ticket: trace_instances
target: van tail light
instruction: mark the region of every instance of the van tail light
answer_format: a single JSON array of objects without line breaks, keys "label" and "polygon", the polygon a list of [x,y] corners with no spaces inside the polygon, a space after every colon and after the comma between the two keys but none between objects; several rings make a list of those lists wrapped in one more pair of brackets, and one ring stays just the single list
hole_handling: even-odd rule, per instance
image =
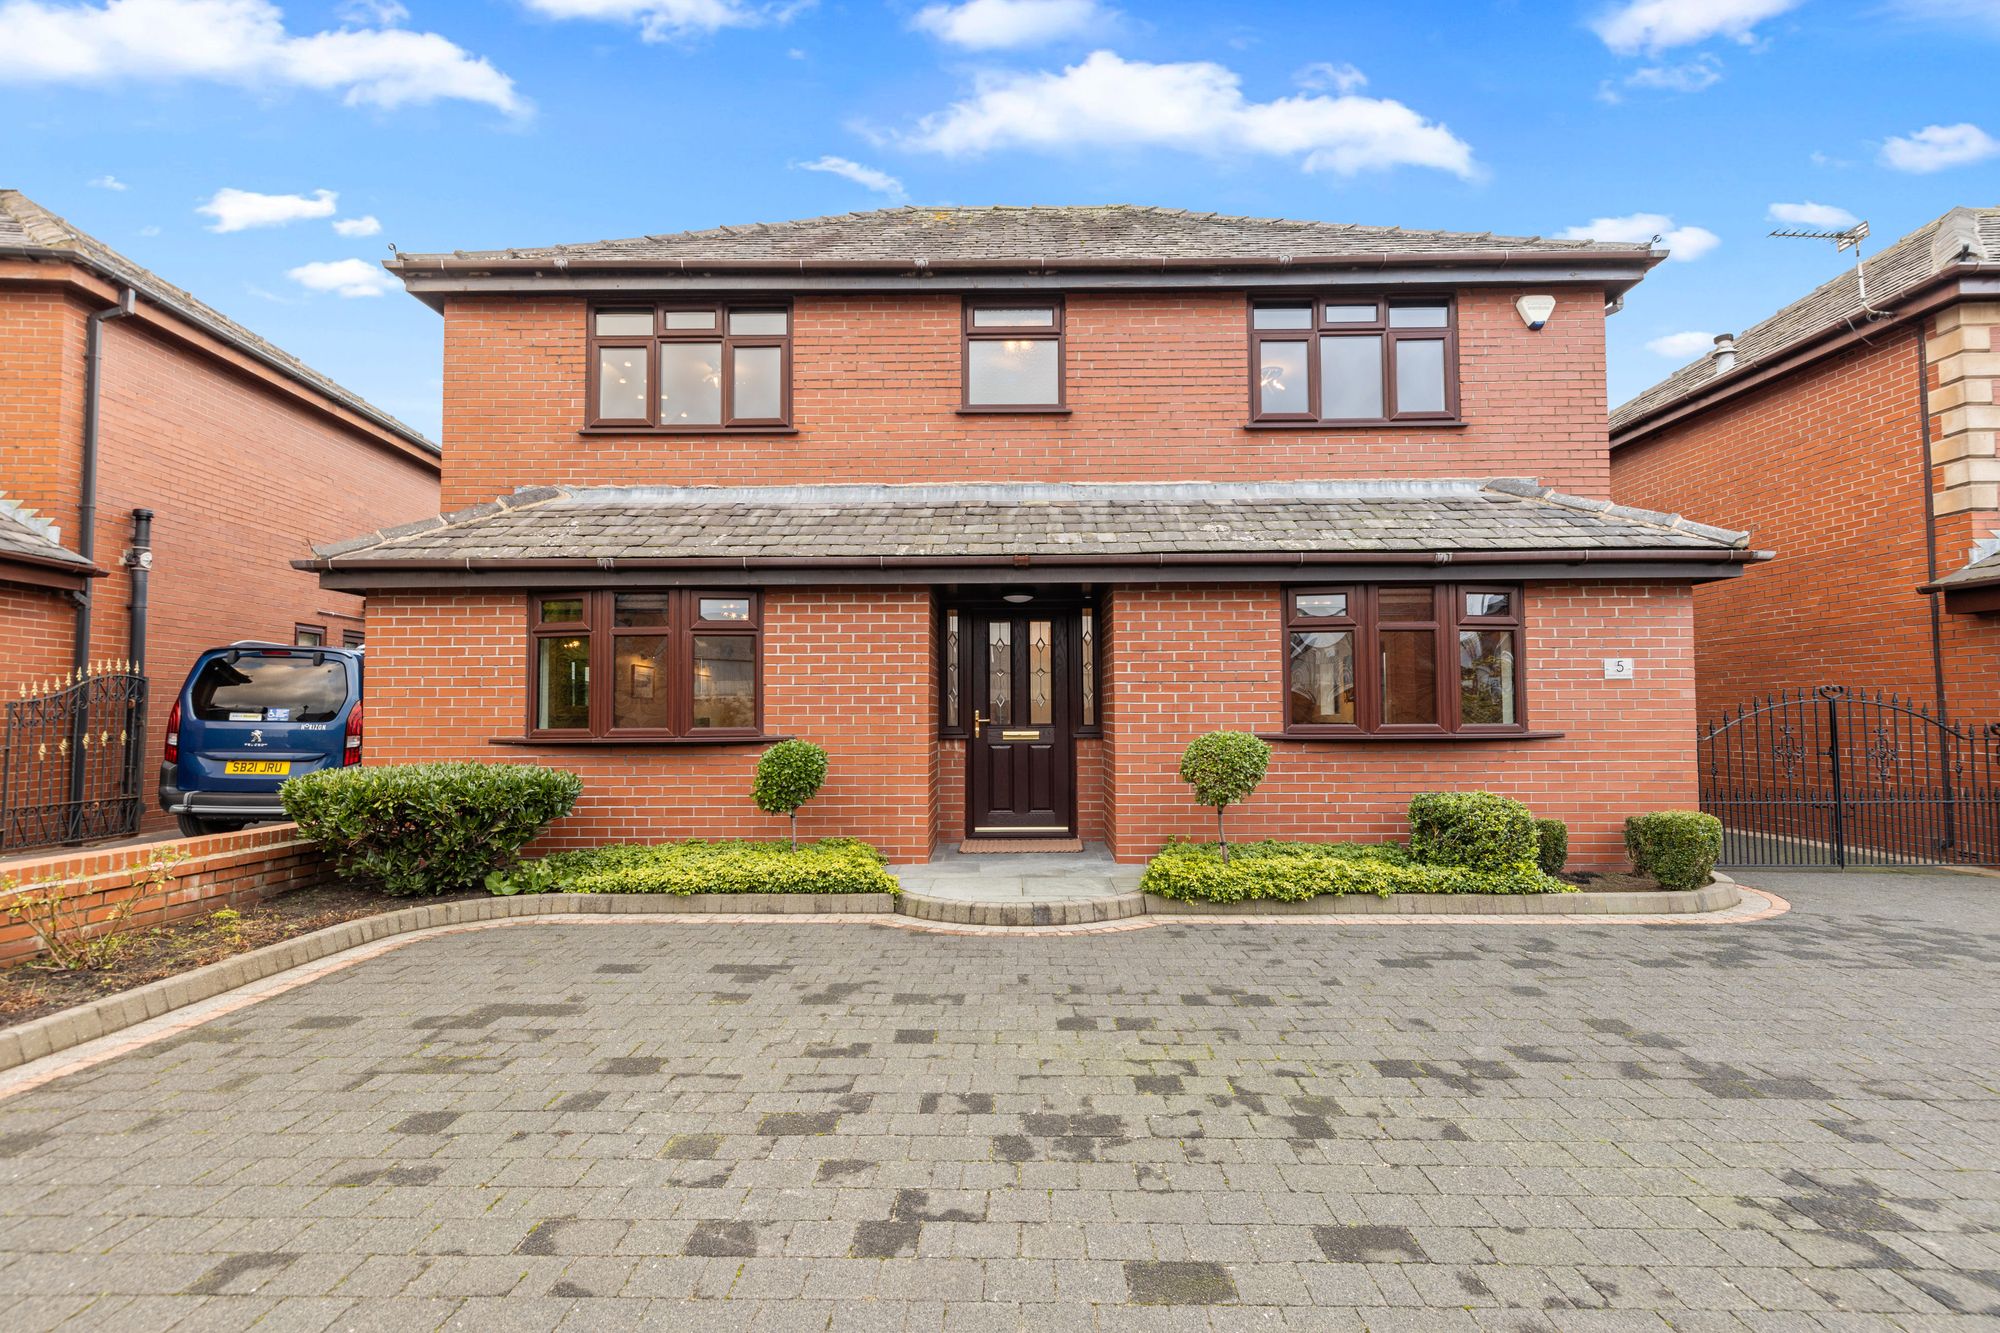
[{"label": "van tail light", "polygon": [[165,762],[169,764],[177,763],[179,749],[178,734],[182,713],[180,701],[176,700],[171,708],[166,721],[164,752]]},{"label": "van tail light", "polygon": [[360,764],[362,757],[363,725],[363,705],[358,701],[349,714],[345,730],[345,738],[342,762],[344,766]]}]

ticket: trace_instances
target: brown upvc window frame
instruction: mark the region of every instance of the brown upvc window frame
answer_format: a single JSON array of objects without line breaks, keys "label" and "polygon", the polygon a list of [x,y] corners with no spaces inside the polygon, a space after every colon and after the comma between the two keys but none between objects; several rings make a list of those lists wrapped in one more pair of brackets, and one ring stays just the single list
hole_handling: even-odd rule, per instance
[{"label": "brown upvc window frame", "polygon": [[[1283,736],[1297,739],[1492,737],[1539,735],[1528,728],[1525,649],[1526,618],[1522,586],[1507,584],[1441,584],[1393,583],[1289,586],[1282,589],[1280,648],[1283,664]],[[1300,723],[1293,720],[1293,635],[1316,632],[1345,632],[1353,634],[1355,717],[1354,724]],[[1432,632],[1435,657],[1435,723],[1392,723],[1384,721],[1383,631]],[[1469,632],[1501,632],[1511,636],[1514,721],[1508,724],[1464,721],[1459,636]],[[1430,616],[1383,620],[1380,607],[1384,591],[1426,590],[1432,597]],[[1347,609],[1340,615],[1306,615],[1299,608],[1300,598],[1345,596]],[[1494,594],[1508,598],[1506,614],[1472,614],[1467,611],[1467,597]]]},{"label": "brown upvc window frame", "polygon": [[[1016,299],[990,297],[968,298],[962,304],[961,331],[961,397],[958,411],[962,414],[1062,414],[1070,411],[1067,401],[1067,339],[1065,302],[1059,297],[1030,296]],[[976,342],[1003,342],[1008,341],[1052,341],[1056,349],[1056,390],[1053,402],[1034,404],[993,404],[972,401],[972,345]],[[1046,307],[1052,314],[1048,325],[975,325],[976,312],[983,310],[1008,310]]]},{"label": "brown upvc window frame", "polygon": [[[1451,293],[1400,293],[1394,296],[1323,292],[1261,295],[1250,299],[1247,306],[1249,419],[1252,424],[1334,428],[1365,427],[1398,424],[1454,425],[1461,423],[1457,301]],[[1322,341],[1343,336],[1365,336],[1381,338],[1381,415],[1372,417],[1323,417]],[[1405,411],[1398,406],[1396,376],[1400,344],[1418,341],[1443,342],[1444,408],[1438,411]],[[1302,342],[1306,345],[1307,410],[1303,412],[1264,411],[1262,391],[1262,347],[1265,342]],[[1256,327],[1259,310],[1295,308],[1309,306],[1310,318],[1304,327],[1285,329]],[[1442,305],[1445,313],[1443,326],[1395,326],[1392,312],[1399,308],[1428,308]],[[1364,321],[1330,320],[1326,312],[1330,306],[1374,306],[1373,318]]]},{"label": "brown upvc window frame", "polygon": [[[569,742],[596,741],[714,741],[758,739],[764,736],[763,631],[760,596],[755,590],[622,588],[534,592],[526,597],[525,736],[530,741]],[[695,638],[699,637],[738,637],[752,640],[754,722],[749,727],[699,727],[694,725]],[[657,687],[668,691],[668,725],[664,727],[619,727],[613,724],[617,640],[622,637],[666,637],[668,679]],[[589,678],[587,701],[588,726],[577,728],[543,728],[538,722],[540,643],[545,639],[583,637]],[[663,596],[668,600],[667,624],[618,626],[616,597],[632,594]],[[703,601],[746,601],[748,615],[739,619],[701,617]],[[580,601],[581,620],[547,621],[542,618],[545,603]]]},{"label": "brown upvc window frame", "polygon": [[327,630],[323,625],[301,622],[296,622],[294,628],[293,647],[328,647]]},{"label": "brown upvc window frame", "polygon": [[[687,435],[792,430],[795,315],[794,303],[785,297],[755,297],[592,302],[586,306],[586,430]],[[661,360],[666,346],[709,342],[720,347],[719,419],[714,423],[674,423],[661,421]],[[735,415],[735,367],[737,350],[777,347],[780,361],[780,412],[776,417],[754,418]],[[605,417],[600,415],[601,352],[622,347],[644,352],[647,414],[642,417]],[[604,313],[634,313],[649,311],[654,325],[651,334],[598,334],[598,316]],[[783,313],[786,328],[782,334],[731,333],[731,314]],[[711,328],[669,328],[668,313],[710,312],[715,317]]]}]

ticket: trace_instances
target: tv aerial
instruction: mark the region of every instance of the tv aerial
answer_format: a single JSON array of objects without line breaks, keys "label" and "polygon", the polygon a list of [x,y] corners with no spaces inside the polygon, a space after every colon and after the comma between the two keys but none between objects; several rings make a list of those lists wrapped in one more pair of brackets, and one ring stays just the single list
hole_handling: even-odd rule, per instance
[{"label": "tv aerial", "polygon": [[1864,219],[1844,229],[1778,229],[1768,233],[1772,238],[1807,239],[1834,242],[1838,254],[1852,249],[1855,253],[1855,271],[1860,311],[1871,318],[1887,318],[1891,312],[1874,308],[1870,305],[1866,288],[1865,266],[1861,255],[1861,242],[1870,235],[1869,223]]}]

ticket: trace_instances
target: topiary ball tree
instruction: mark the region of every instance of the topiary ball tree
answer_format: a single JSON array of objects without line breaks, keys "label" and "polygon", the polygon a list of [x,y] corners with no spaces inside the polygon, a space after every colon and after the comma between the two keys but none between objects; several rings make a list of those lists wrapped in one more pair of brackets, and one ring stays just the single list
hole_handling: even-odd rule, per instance
[{"label": "topiary ball tree", "polygon": [[1223,823],[1225,807],[1248,799],[1266,774],[1272,746],[1256,737],[1239,731],[1218,731],[1198,737],[1184,750],[1178,776],[1193,787],[1197,803],[1216,809],[1219,847],[1224,863],[1230,858]]},{"label": "topiary ball tree", "polygon": [[828,772],[828,754],[821,746],[802,740],[787,740],[775,744],[760,757],[756,770],[752,794],[758,807],[768,813],[783,813],[791,819],[791,849],[797,850],[796,811],[820,791]]}]

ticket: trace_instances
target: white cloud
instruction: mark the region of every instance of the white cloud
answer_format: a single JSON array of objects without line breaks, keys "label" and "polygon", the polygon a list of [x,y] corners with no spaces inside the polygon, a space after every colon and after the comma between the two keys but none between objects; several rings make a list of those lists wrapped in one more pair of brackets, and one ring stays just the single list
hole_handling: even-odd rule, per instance
[{"label": "white cloud", "polygon": [[298,194],[271,195],[232,188],[218,190],[207,202],[197,207],[196,212],[214,218],[208,229],[219,234],[264,227],[281,226],[295,221],[333,216],[336,209],[337,194],[321,188],[310,197]]},{"label": "white cloud", "polygon": [[130,187],[111,174],[105,174],[92,179],[87,183],[92,187],[115,192],[124,192]]},{"label": "white cloud", "polygon": [[1795,8],[1803,0],[1625,0],[1591,21],[1590,25],[1611,50],[1624,55],[1644,51],[1653,53],[1719,37],[1747,43],[1754,40],[1754,25]]},{"label": "white cloud", "polygon": [[331,224],[334,231],[341,236],[350,238],[372,236],[380,233],[382,229],[379,219],[372,215],[366,215],[361,217],[337,219]]},{"label": "white cloud", "polygon": [[1569,227],[1560,234],[1564,239],[1589,239],[1614,242],[1645,243],[1656,237],[1671,251],[1671,260],[1691,261],[1699,258],[1719,245],[1720,239],[1715,233],[1699,226],[1675,226],[1669,214],[1637,213],[1620,217],[1602,217],[1593,219],[1587,224]]},{"label": "white cloud", "polygon": [[313,292],[332,293],[345,298],[378,297],[393,289],[396,284],[392,276],[376,264],[356,257],[334,261],[318,261],[291,268],[287,273],[288,277]]},{"label": "white cloud", "polygon": [[336,8],[336,15],[344,22],[360,25],[391,27],[401,23],[410,17],[409,10],[396,0],[344,0]]},{"label": "white cloud", "polygon": [[1721,63],[1716,57],[1704,54],[1693,60],[1679,64],[1646,66],[1632,71],[1624,80],[1626,86],[1651,90],[1689,93],[1703,91],[1722,79]]},{"label": "white cloud", "polygon": [[[756,26],[772,16],[737,0],[523,0],[529,9],[547,18],[594,20],[638,24],[643,41],[654,42],[713,32],[724,28]],[[781,11],[777,18],[789,17],[789,11]]]},{"label": "white cloud", "polygon": [[880,170],[838,156],[826,155],[814,161],[799,164],[801,169],[835,175],[851,181],[877,193],[899,200],[906,197],[904,186],[899,179]]},{"label": "white cloud", "polygon": [[158,225],[148,225],[141,227],[138,234],[142,237],[154,237],[161,234],[161,229]]},{"label": "white cloud", "polygon": [[1312,91],[1325,91],[1329,89],[1341,94],[1352,93],[1367,85],[1367,77],[1351,63],[1336,64],[1322,61],[1308,64],[1294,76],[1297,85]]},{"label": "white cloud", "polygon": [[1684,362],[1712,348],[1715,334],[1705,331],[1683,331],[1668,334],[1652,339],[1645,344],[1648,350],[1660,356]]},{"label": "white cloud", "polygon": [[2000,141],[1970,122],[1947,126],[1931,125],[1906,136],[1891,136],[1884,144],[1880,154],[1881,164],[1897,170],[1922,174],[1982,161],[2000,154]]},{"label": "white cloud", "polygon": [[921,119],[912,130],[891,137],[904,148],[963,156],[1005,147],[1064,152],[1112,148],[1162,147],[1218,155],[1249,153],[1299,159],[1304,170],[1346,174],[1401,165],[1427,166],[1469,178],[1477,174],[1471,148],[1442,125],[1393,100],[1352,95],[1298,95],[1261,103],[1246,101],[1238,74],[1211,61],[1162,64],[1126,60],[1109,51],[1099,51],[1058,73],[987,72],[978,76],[972,96]]},{"label": "white cloud", "polygon": [[1768,220],[1799,226],[1833,229],[1844,229],[1856,225],[1858,220],[1853,214],[1839,207],[1807,201],[1796,203],[1772,203],[1768,209]]},{"label": "white cloud", "polygon": [[917,12],[910,25],[951,44],[972,49],[1014,49],[1079,37],[1104,28],[1112,17],[1093,0],[966,0],[958,4],[931,4]]},{"label": "white cloud", "polygon": [[283,13],[269,0],[108,0],[101,5],[53,0],[0,0],[0,84],[117,84],[201,80],[259,89],[293,87],[340,94],[347,105],[391,108],[446,99],[473,101],[516,115],[528,110],[508,77],[439,34],[388,28],[348,27],[302,36],[286,31]]}]

